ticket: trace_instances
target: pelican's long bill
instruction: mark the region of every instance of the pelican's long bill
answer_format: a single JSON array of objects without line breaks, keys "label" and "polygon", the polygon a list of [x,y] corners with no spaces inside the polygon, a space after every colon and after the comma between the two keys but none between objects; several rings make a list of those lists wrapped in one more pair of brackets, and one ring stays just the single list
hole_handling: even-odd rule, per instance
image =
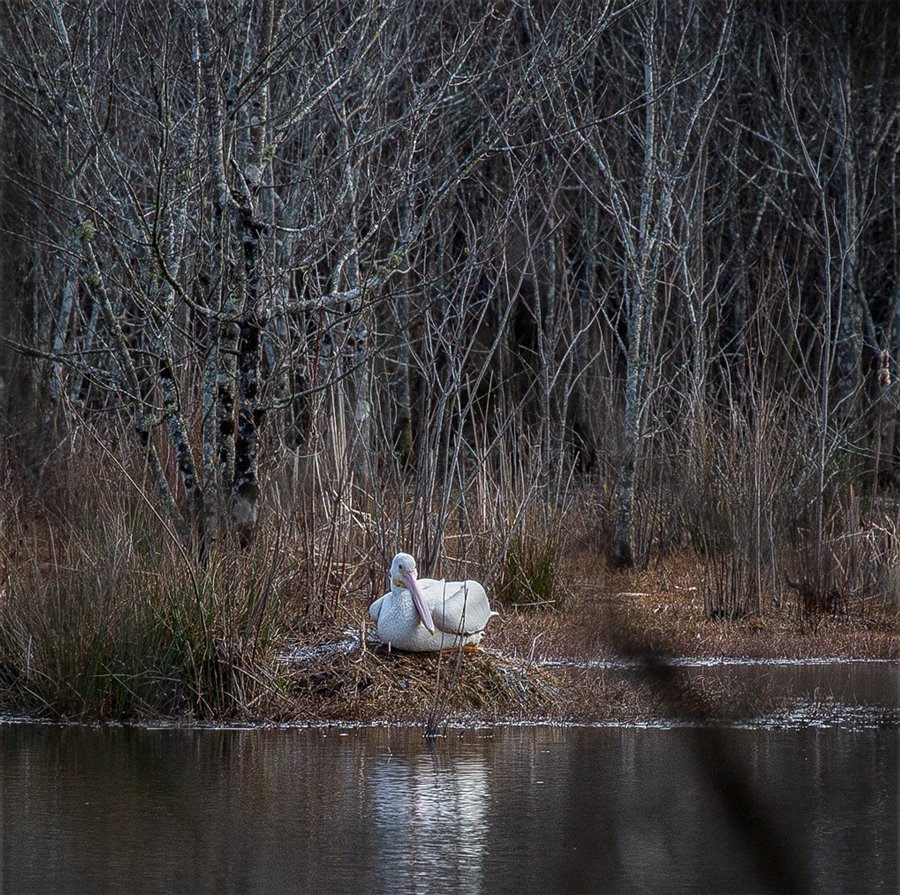
[{"label": "pelican's long bill", "polygon": [[415,577],[411,572],[403,570],[401,574],[412,596],[415,607],[423,624],[430,633],[434,636],[436,629],[431,612],[425,601]]}]

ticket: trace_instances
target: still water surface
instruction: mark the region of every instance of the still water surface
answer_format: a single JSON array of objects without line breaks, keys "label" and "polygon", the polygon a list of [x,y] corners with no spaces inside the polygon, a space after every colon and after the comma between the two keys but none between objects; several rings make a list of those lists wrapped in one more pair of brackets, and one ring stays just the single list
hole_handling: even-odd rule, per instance
[{"label": "still water surface", "polygon": [[[814,892],[897,892],[898,756],[897,730],[848,728],[747,729],[514,727],[453,732],[429,744],[416,729],[238,730],[106,729],[0,723],[0,892],[505,892],[758,891],[778,885],[778,867],[789,868],[795,882]],[[716,789],[709,771],[728,755],[732,773],[755,793],[755,806],[732,802],[736,791]],[[755,812],[764,819],[764,837],[743,822]]]}]

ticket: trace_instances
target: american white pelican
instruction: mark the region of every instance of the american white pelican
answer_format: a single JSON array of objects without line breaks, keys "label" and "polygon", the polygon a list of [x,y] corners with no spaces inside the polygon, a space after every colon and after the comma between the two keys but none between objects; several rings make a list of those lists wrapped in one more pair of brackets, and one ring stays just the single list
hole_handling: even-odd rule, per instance
[{"label": "american white pelican", "polygon": [[390,572],[391,591],[378,599],[370,607],[370,615],[377,624],[378,637],[393,648],[408,651],[434,651],[462,646],[474,649],[481,639],[486,625],[495,612],[491,611],[486,593],[482,585],[472,580],[452,582],[432,579],[417,579],[415,559],[407,553],[398,553],[393,560]]}]

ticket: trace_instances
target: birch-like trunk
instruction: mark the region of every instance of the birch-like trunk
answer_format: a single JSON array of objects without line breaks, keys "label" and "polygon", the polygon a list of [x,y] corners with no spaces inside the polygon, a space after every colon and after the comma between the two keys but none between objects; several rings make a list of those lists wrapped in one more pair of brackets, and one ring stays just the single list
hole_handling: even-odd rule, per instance
[{"label": "birch-like trunk", "polygon": [[[81,276],[80,263],[81,254],[80,243],[76,233],[72,232],[67,249],[66,274],[54,328],[54,332],[50,350],[55,355],[60,355],[64,348],[72,317]],[[48,402],[45,410],[44,425],[48,426],[59,411],[59,401],[62,390],[63,365],[59,362],[53,362],[51,369]],[[73,219],[71,226],[74,231],[76,224]]]},{"label": "birch-like trunk", "polygon": [[[634,563],[636,476],[644,434],[649,370],[658,287],[657,283],[664,249],[675,247],[677,239],[670,219],[675,189],[689,165],[685,153],[697,127],[701,110],[711,98],[721,78],[723,53],[730,38],[734,4],[727,4],[722,15],[717,44],[706,65],[696,69],[684,83],[694,96],[682,95],[680,85],[667,85],[663,91],[660,46],[665,37],[656,2],[651,2],[642,29],[644,122],[641,136],[643,164],[637,214],[628,214],[624,183],[610,182],[610,201],[618,218],[626,259],[625,271],[627,320],[626,377],[622,448],[617,487],[618,503],[612,557],[620,566]],[[608,160],[598,153],[602,173],[611,181],[612,175]]]},{"label": "birch-like trunk", "polygon": [[645,279],[636,284],[631,298],[628,320],[628,349],[626,359],[626,377],[622,445],[617,487],[617,510],[612,559],[617,565],[630,566],[634,563],[634,533],[635,475],[642,432],[645,369],[648,352],[648,332],[656,305],[656,284]]},{"label": "birch-like trunk", "polygon": [[264,419],[264,409],[260,403],[259,387],[263,318],[260,308],[259,227],[248,210],[242,210],[242,220],[245,272],[245,302],[240,325],[238,372],[239,411],[235,451],[234,481],[231,499],[231,518],[242,544],[246,545],[252,540],[258,516],[259,482],[258,472],[260,428]]},{"label": "birch-like trunk", "polygon": [[[357,311],[345,342],[345,351],[348,347],[352,369],[349,398],[352,423],[350,443],[350,465],[356,484],[364,490],[368,489],[372,467],[371,448],[371,371],[371,364],[369,358],[370,312],[362,309],[362,301],[357,301]],[[361,284],[357,245],[359,240],[358,199],[357,193],[359,176],[358,166],[354,158],[350,138],[350,128],[346,109],[340,96],[336,94],[335,105],[339,117],[340,139],[344,157],[342,193],[345,224],[340,249],[340,256],[333,279],[335,290],[345,289],[349,292],[358,292]]]},{"label": "birch-like trunk", "polygon": [[643,168],[636,240],[631,245],[629,270],[625,280],[632,284],[627,293],[627,332],[626,377],[622,445],[617,487],[617,511],[612,558],[617,565],[630,566],[634,563],[634,543],[635,474],[641,437],[644,408],[644,380],[650,333],[656,301],[655,265],[651,259],[658,256],[661,231],[667,222],[666,202],[657,202],[661,150],[657,128],[657,79],[655,45],[656,8],[654,4],[643,38],[644,58],[644,93]]},{"label": "birch-like trunk", "polygon": [[179,474],[193,525],[198,525],[202,515],[202,493],[187,427],[182,409],[182,402],[176,375],[176,363],[172,344],[170,328],[175,306],[173,290],[168,284],[163,284],[156,313],[156,346],[158,354],[157,374],[169,440],[174,447]]},{"label": "birch-like trunk", "polygon": [[207,162],[213,181],[213,192],[209,280],[210,286],[209,307],[218,323],[213,335],[215,344],[216,378],[214,403],[215,408],[219,490],[229,489],[234,480],[235,460],[235,386],[239,332],[237,321],[238,302],[233,283],[225,283],[226,267],[227,223],[233,204],[225,173],[224,116],[217,70],[214,65],[212,30],[206,0],[196,0],[195,19],[207,130]]},{"label": "birch-like trunk", "polygon": [[409,303],[405,290],[403,288],[394,301],[394,319],[399,337],[399,343],[397,347],[396,366],[392,384],[392,398],[395,408],[395,419],[393,437],[394,450],[403,465],[407,465],[413,463],[414,455],[410,377],[410,326]]}]

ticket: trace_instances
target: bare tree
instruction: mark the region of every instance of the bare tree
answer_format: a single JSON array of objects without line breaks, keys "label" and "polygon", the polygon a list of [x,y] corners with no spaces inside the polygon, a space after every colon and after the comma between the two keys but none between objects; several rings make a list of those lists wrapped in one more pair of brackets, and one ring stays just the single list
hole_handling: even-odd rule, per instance
[{"label": "bare tree", "polygon": [[[173,529],[182,541],[215,542],[223,517],[245,542],[251,538],[258,518],[260,452],[268,406],[289,402],[287,371],[309,350],[319,358],[319,369],[350,402],[352,468],[362,484],[373,463],[371,415],[372,308],[423,237],[439,208],[487,158],[505,147],[531,101],[503,70],[506,37],[515,17],[488,9],[475,15],[427,16],[406,2],[369,2],[350,12],[327,5],[173,3],[131,19],[116,18],[114,9],[82,10],[49,0],[29,20],[10,12],[16,39],[6,47],[5,82],[21,113],[55,151],[58,183],[22,185],[32,201],[52,209],[50,231],[38,237],[59,248],[59,266],[51,280],[43,282],[51,325],[44,350],[53,363],[48,414],[62,402],[65,370],[101,389],[90,400],[125,404]],[[164,423],[178,473],[178,487],[169,479],[156,428]],[[320,319],[318,345],[296,337],[296,321]],[[506,101],[505,111],[487,114],[498,95]],[[161,34],[161,55],[151,49]]]},{"label": "bare tree", "polygon": [[[426,562],[442,554],[451,528],[490,518],[502,555],[527,517],[546,531],[582,475],[600,510],[598,531],[618,564],[647,560],[654,544],[694,538],[680,484],[712,488],[711,455],[734,432],[757,433],[761,453],[776,429],[772,406],[812,414],[822,522],[826,486],[853,471],[890,483],[898,465],[897,357],[899,333],[896,202],[897,81],[887,17],[844,4],[802,10],[674,0],[570,0],[425,9],[409,0],[369,0],[338,6],[314,0],[173,0],[139,9],[114,0],[91,5],[43,0],[30,8],[4,3],[0,79],[4,100],[3,182],[7,239],[3,262],[15,281],[15,306],[4,305],[4,345],[19,352],[2,370],[7,402],[27,396],[47,444],[73,444],[85,431],[115,453],[130,442],[174,538],[201,551],[232,536],[247,545],[258,530],[266,482],[277,484],[277,502],[313,481],[310,515],[336,520],[330,544],[355,527],[386,553],[389,539],[414,538]],[[754,469],[790,477],[794,469],[761,456]],[[499,482],[515,497],[491,503]],[[377,513],[387,529],[372,540]]]},{"label": "bare tree", "polygon": [[[655,385],[648,379],[659,300],[661,276],[679,250],[672,207],[685,179],[695,174],[706,134],[701,115],[717,91],[731,34],[735,6],[729,3],[716,12],[712,29],[699,24],[708,9],[693,3],[667,4],[664,18],[658,3],[641,4],[623,19],[610,34],[613,51],[606,57],[621,71],[621,60],[628,60],[626,89],[615,97],[622,104],[607,111],[582,85],[595,83],[586,73],[574,83],[558,86],[558,102],[572,131],[580,136],[583,152],[593,165],[589,188],[615,225],[620,255],[613,263],[619,269],[622,297],[619,312],[625,321],[620,345],[625,360],[624,417],[617,489],[618,508],[612,553],[617,564],[632,565],[633,552],[636,470],[647,423],[647,397]],[[596,52],[588,57],[588,66],[605,65]],[[710,30],[716,40],[707,42]]]}]

